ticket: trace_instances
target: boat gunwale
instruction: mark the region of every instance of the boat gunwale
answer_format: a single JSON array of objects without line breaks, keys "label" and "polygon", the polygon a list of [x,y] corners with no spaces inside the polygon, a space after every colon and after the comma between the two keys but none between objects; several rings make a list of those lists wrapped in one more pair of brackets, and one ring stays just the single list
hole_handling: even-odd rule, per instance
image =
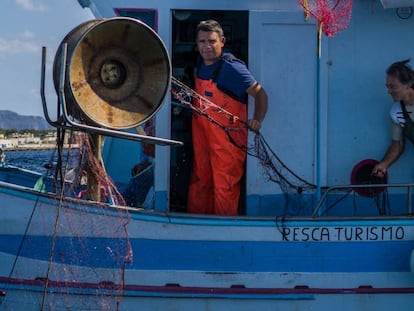
[{"label": "boat gunwale", "polygon": [[[85,207],[90,206],[102,209],[102,207],[109,208],[113,213],[125,212],[129,213],[130,217],[135,220],[149,221],[153,222],[162,223],[188,225],[232,226],[250,226],[259,227],[287,225],[295,225],[295,223],[303,225],[307,225],[311,224],[315,225],[341,223],[347,222],[348,226],[357,225],[378,225],[378,221],[384,224],[413,225],[414,215],[400,215],[392,216],[388,215],[376,216],[319,216],[315,217],[295,216],[243,216],[245,215],[235,216],[205,215],[181,213],[177,212],[165,212],[140,208],[110,204],[84,200],[70,197],[64,197],[61,201],[70,204],[64,208],[71,208],[84,211]],[[41,192],[28,187],[18,185],[2,181],[0,181],[0,192],[16,195],[14,192],[19,192],[18,196],[39,202],[46,203],[48,199],[55,201],[60,199],[59,195],[49,192]]]}]

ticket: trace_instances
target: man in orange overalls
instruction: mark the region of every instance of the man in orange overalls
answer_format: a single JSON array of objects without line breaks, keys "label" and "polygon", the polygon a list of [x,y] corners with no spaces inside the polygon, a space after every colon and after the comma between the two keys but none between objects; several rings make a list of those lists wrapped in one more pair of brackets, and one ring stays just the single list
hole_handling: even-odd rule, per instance
[{"label": "man in orange overalls", "polygon": [[[194,157],[188,196],[188,212],[202,214],[231,215],[238,215],[238,210],[241,181],[245,170],[246,152],[244,148],[247,144],[247,131],[246,124],[237,120],[247,121],[247,127],[253,131],[259,131],[265,116],[268,104],[268,98],[264,89],[253,77],[246,67],[244,63],[228,53],[222,53],[225,42],[223,30],[219,23],[213,20],[199,22],[196,31],[196,42],[201,58],[195,77],[195,91],[216,105],[233,114],[237,118],[229,118],[216,108],[206,106],[198,102],[194,102],[195,106],[225,127],[227,131],[203,116],[194,112],[192,120],[192,132]],[[252,96],[255,100],[253,119],[247,120],[247,95]]]}]

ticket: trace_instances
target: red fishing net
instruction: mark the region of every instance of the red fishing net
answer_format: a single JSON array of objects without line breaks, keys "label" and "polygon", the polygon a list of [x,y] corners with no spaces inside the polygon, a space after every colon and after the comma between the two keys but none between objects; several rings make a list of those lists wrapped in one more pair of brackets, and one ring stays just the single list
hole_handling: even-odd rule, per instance
[{"label": "red fishing net", "polygon": [[[173,95],[180,103],[196,112],[198,114],[206,118],[211,122],[215,124],[226,132],[230,141],[250,155],[257,158],[264,170],[264,174],[267,179],[278,184],[284,193],[301,193],[304,191],[309,191],[315,189],[314,185],[301,178],[285,165],[268,144],[261,133],[256,133],[253,144],[247,145],[238,144],[236,139],[233,138],[231,132],[220,120],[216,118],[217,113],[213,114],[212,111],[219,112],[222,117],[233,120],[233,122],[239,122],[247,126],[247,121],[240,119],[234,115],[200,95],[177,79],[172,77],[170,90]],[[198,106],[191,104],[195,101],[198,101]]]},{"label": "red fishing net", "polygon": [[305,13],[314,17],[318,22],[320,27],[325,34],[330,37],[334,36],[343,30],[347,28],[350,22],[352,13],[352,0],[299,0],[300,5],[304,8]]},{"label": "red fishing net", "polygon": [[[66,180],[56,187],[59,192],[54,196],[49,191],[52,183],[48,177],[42,178],[43,186],[37,187],[39,197],[32,193],[12,197],[13,203],[8,210],[17,210],[13,213],[8,213],[13,230],[11,229],[9,254],[3,253],[2,270],[8,277],[0,277],[0,282],[5,281],[1,290],[7,294],[0,301],[2,310],[118,310],[124,291],[126,266],[133,263],[133,255],[127,228],[130,218],[129,210],[121,206],[125,206],[125,201],[106,172],[100,157],[96,157],[94,151],[96,140],[91,140],[91,135],[81,133],[78,148],[61,150],[60,159],[53,166]],[[97,202],[88,201],[90,194],[87,186],[91,181],[88,177],[93,176],[99,188],[102,199]],[[69,163],[78,163],[73,170],[69,168]]]}]

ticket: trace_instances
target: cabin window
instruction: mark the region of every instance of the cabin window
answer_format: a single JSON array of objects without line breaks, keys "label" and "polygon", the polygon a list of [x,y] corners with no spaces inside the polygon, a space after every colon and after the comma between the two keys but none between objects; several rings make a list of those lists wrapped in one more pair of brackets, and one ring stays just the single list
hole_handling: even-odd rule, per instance
[{"label": "cabin window", "polygon": [[158,26],[157,17],[157,11],[149,9],[127,9],[129,10],[121,9],[115,9],[115,11],[118,16],[135,18],[143,22],[149,26],[156,31],[157,31]]}]

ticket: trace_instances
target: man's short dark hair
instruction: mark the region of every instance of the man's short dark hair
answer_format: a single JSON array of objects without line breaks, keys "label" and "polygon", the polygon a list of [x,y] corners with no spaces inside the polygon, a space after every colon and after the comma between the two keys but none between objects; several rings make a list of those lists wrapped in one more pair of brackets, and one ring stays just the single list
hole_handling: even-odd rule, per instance
[{"label": "man's short dark hair", "polygon": [[224,33],[222,28],[220,24],[217,21],[213,20],[204,20],[199,23],[196,28],[196,35],[197,35],[199,31],[210,32],[214,32],[218,33],[219,37],[224,37]]},{"label": "man's short dark hair", "polygon": [[411,67],[408,63],[410,62],[410,58],[405,60],[396,62],[390,65],[386,71],[387,75],[396,77],[402,84],[411,84],[412,88],[414,85],[414,72]]}]

